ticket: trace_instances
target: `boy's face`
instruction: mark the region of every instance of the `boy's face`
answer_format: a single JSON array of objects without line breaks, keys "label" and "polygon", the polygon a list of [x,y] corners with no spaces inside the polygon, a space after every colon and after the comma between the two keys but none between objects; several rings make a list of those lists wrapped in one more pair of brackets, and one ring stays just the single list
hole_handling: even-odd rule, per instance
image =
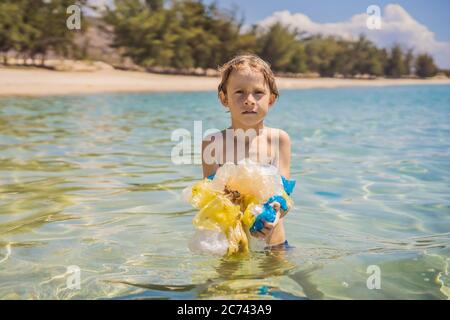
[{"label": "boy's face", "polygon": [[275,98],[270,92],[269,86],[266,82],[262,73],[251,69],[249,67],[239,70],[233,70],[230,75],[227,82],[227,95],[221,94],[220,96],[222,104],[230,109],[231,117],[236,123],[248,126],[253,126],[263,121],[270,107],[273,105]]}]

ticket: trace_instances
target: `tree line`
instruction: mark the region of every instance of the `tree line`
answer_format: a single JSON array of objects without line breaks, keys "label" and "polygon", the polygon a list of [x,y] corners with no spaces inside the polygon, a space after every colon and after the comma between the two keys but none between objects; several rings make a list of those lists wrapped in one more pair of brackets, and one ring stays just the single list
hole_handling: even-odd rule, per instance
[{"label": "tree line", "polygon": [[47,54],[51,51],[57,55],[62,56],[68,56],[75,51],[75,46],[73,42],[74,32],[67,29],[66,22],[68,16],[66,12],[68,7],[76,3],[81,6],[86,5],[87,0],[81,0],[77,1],[71,0],[0,0],[0,52],[3,56],[3,63],[8,64],[8,52],[14,52],[17,58],[30,59],[36,64],[44,64]]},{"label": "tree line", "polygon": [[[214,69],[238,53],[255,53],[270,62],[274,71],[284,74],[305,75],[312,73],[327,77],[332,76],[354,77],[359,75],[382,76],[397,78],[414,74],[420,77],[434,76],[438,71],[432,56],[425,53],[415,55],[411,49],[406,49],[399,45],[388,48],[380,48],[362,35],[357,39],[352,41],[332,36],[312,35],[277,24],[264,28],[255,25],[244,30],[244,20],[238,17],[238,9],[232,11],[221,9],[214,3],[208,5],[198,0],[115,0],[113,6],[99,12],[104,23],[113,27],[114,35],[112,46],[116,48],[122,56],[131,58],[134,63],[149,70],[156,68],[171,68],[181,70],[196,68]],[[18,55],[33,59],[40,57],[42,63],[50,50],[62,56],[70,56],[74,48],[73,37],[75,33],[64,26],[67,18],[66,8],[75,2],[72,0],[0,0],[0,53],[7,59],[6,53],[13,51]],[[85,6],[87,1],[74,1]]]}]

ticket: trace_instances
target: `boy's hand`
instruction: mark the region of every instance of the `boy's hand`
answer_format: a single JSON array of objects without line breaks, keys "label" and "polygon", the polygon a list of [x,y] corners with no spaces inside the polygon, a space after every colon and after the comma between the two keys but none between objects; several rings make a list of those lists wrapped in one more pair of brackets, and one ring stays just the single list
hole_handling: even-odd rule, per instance
[{"label": "boy's hand", "polygon": [[280,203],[275,201],[276,202],[271,203],[270,205],[274,208],[276,212],[276,216],[275,220],[271,223],[264,220],[263,219],[264,227],[264,228],[259,231],[253,232],[251,232],[251,235],[258,238],[267,238],[272,233],[275,226],[279,223],[281,215],[280,208]]}]

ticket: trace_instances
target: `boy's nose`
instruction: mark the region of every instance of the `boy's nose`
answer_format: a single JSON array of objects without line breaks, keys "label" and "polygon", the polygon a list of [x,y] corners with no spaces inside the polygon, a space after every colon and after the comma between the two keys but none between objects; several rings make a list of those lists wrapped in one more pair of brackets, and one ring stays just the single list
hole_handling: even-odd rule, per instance
[{"label": "boy's nose", "polygon": [[247,96],[247,97],[244,102],[244,105],[249,106],[247,105],[252,106],[256,105],[255,104],[255,101],[251,95]]}]

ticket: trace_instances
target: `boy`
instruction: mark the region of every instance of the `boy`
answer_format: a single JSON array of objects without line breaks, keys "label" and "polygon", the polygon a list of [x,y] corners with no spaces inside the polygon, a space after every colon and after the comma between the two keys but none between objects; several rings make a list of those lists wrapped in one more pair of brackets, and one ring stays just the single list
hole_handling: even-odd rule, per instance
[{"label": "boy", "polygon": [[[223,106],[228,109],[231,115],[231,126],[219,133],[206,137],[202,144],[202,164],[204,178],[214,174],[220,166],[229,161],[236,163],[245,159],[250,159],[265,164],[271,164],[277,167],[281,175],[288,179],[290,178],[291,143],[289,135],[284,131],[280,129],[265,127],[264,122],[265,117],[279,95],[273,73],[268,64],[256,55],[239,55],[223,65],[220,69],[222,79],[218,89],[219,98]],[[252,236],[265,239],[270,248],[282,248],[288,246],[284,230],[283,219],[287,212],[281,210],[278,201],[271,204],[277,212],[276,220],[272,223],[264,221],[265,228],[252,234]]]}]

